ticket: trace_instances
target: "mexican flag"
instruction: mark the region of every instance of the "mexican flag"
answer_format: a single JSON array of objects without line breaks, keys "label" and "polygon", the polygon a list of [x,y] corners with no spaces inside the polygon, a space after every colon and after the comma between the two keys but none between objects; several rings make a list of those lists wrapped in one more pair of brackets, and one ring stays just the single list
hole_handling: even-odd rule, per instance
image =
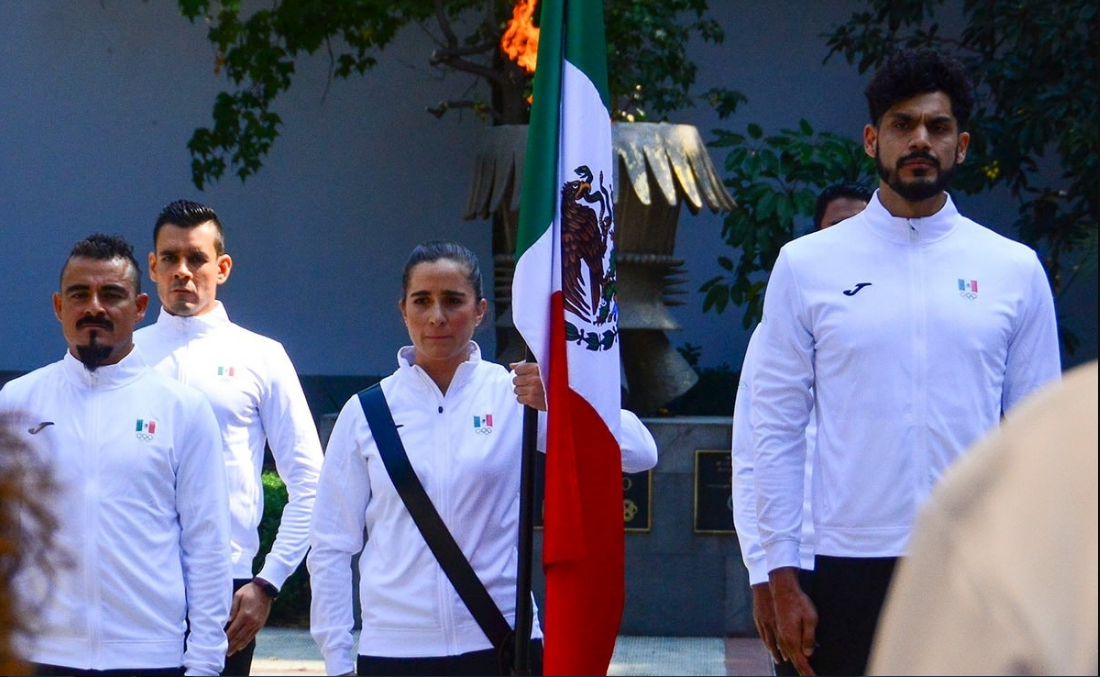
[{"label": "mexican flag", "polygon": [[547,386],[548,426],[544,504],[545,642],[544,675],[606,675],[621,619],[624,597],[624,544],[621,457],[617,440],[620,411],[620,365],[615,288],[613,162],[602,1],[598,0],[542,0],[538,57],[521,198],[516,267],[512,291],[514,322],[540,365]]}]

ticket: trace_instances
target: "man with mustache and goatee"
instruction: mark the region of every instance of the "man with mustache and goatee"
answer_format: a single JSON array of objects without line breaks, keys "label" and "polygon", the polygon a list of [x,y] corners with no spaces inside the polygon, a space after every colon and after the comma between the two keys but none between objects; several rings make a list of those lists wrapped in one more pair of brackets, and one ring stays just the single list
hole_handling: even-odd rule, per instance
[{"label": "man with mustache and goatee", "polygon": [[229,613],[230,585],[228,508],[221,439],[215,415],[203,394],[150,369],[132,342],[134,327],[144,316],[149,298],[140,290],[140,269],[129,243],[119,237],[95,234],[75,244],[62,270],[59,291],[53,295],[54,310],[69,348],[63,359],[8,383],[0,392],[0,411],[18,418],[17,432],[53,472],[57,494],[47,498],[58,524],[58,551],[50,572],[32,569],[21,572],[18,588],[44,603],[35,636],[26,638],[22,650],[37,675],[218,675],[228,643],[223,628]]},{"label": "man with mustache and goatee", "polygon": [[[916,512],[946,468],[1028,394],[1061,375],[1051,287],[1035,252],[960,215],[946,190],[971,141],[967,128],[975,99],[959,63],[929,50],[902,50],[891,56],[865,89],[871,118],[864,131],[865,152],[876,160],[881,181],[866,210],[831,228],[792,241],[782,249],[767,287],[752,402],[758,523],[767,562],[781,652],[803,674],[862,674],[892,570],[905,551]],[[816,554],[813,590],[802,591],[798,579],[806,428],[812,404],[816,404],[816,455],[811,492]]]}]

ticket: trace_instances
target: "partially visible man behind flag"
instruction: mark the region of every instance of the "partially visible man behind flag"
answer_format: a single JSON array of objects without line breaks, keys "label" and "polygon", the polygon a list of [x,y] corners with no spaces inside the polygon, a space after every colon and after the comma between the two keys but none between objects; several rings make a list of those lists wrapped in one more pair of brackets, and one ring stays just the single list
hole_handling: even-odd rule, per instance
[{"label": "partially visible man behind flag", "polygon": [[620,417],[619,341],[615,289],[612,144],[602,1],[596,0],[543,0],[536,74],[521,201],[516,266],[512,294],[514,323],[537,359],[547,380],[548,418],[544,511],[544,570],[546,579],[544,675],[607,674],[624,605],[624,541],[620,449],[617,440]]}]

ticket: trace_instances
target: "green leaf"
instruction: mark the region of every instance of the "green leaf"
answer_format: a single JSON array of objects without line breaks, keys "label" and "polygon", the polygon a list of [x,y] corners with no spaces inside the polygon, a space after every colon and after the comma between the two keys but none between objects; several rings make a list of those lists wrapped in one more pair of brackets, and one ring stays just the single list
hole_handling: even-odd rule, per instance
[{"label": "green leaf", "polygon": [[729,291],[728,290],[728,285],[719,283],[710,287],[705,296],[703,304],[703,312],[713,310],[718,313],[723,312],[727,304]]}]

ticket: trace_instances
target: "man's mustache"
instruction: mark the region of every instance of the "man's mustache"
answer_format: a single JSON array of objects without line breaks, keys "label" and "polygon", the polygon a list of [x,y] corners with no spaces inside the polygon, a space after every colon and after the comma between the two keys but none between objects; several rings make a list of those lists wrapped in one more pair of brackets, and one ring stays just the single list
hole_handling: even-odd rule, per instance
[{"label": "man's mustache", "polygon": [[114,323],[106,317],[100,316],[102,317],[90,317],[82,318],[76,322],[76,328],[80,329],[87,326],[93,326],[102,328],[110,331],[114,329]]},{"label": "man's mustache", "polygon": [[913,160],[922,159],[938,165],[936,158],[930,153],[926,151],[918,150],[899,158],[897,165],[899,167]]}]

